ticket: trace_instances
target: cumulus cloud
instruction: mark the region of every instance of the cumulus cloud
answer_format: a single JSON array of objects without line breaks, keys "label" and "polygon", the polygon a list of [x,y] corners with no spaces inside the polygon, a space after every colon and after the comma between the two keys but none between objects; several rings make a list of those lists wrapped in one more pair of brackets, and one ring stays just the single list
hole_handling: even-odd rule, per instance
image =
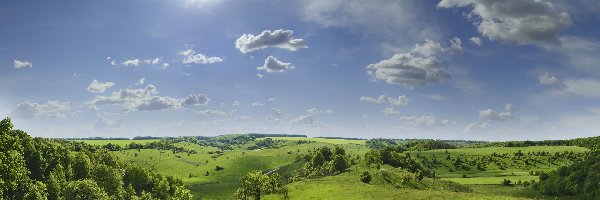
[{"label": "cumulus cloud", "polygon": [[142,78],[140,78],[136,84],[137,85],[144,85],[145,81],[146,78],[144,77]]},{"label": "cumulus cloud", "polygon": [[114,92],[107,96],[97,96],[92,100],[86,103],[91,107],[97,109],[101,106],[110,105],[121,105],[128,111],[139,111],[160,110],[174,108],[178,108],[182,106],[187,106],[206,105],[210,99],[204,94],[190,94],[188,97],[180,99],[169,97],[157,96],[158,92],[153,84],[148,84],[145,88],[133,89],[127,88],[121,89],[118,91]]},{"label": "cumulus cloud", "polygon": [[386,95],[380,95],[380,96],[376,98],[372,97],[361,96],[359,99],[360,101],[378,104],[388,104],[392,106],[403,106],[408,104],[410,100],[409,98],[404,95],[398,96],[398,98],[390,97]]},{"label": "cumulus cloud", "polygon": [[270,121],[280,121],[282,116],[283,116],[283,111],[280,109],[275,108],[271,108],[270,112],[265,118],[265,120]]},{"label": "cumulus cloud", "polygon": [[571,25],[571,17],[565,12],[558,11],[551,2],[542,0],[502,0],[498,1],[480,0],[441,0],[437,6],[442,8],[465,7],[471,7],[472,11],[467,14],[467,17],[474,22],[481,34],[491,40],[496,40],[518,44],[535,44],[539,45],[554,44],[558,44],[557,35]]},{"label": "cumulus cloud", "polygon": [[87,90],[92,93],[103,93],[109,88],[110,88],[115,85],[115,84],[111,82],[107,82],[101,83],[103,82],[98,82],[97,80],[93,80],[88,87]]},{"label": "cumulus cloud", "polygon": [[48,101],[45,103],[35,103],[28,101],[24,101],[26,102],[19,103],[16,108],[11,111],[11,115],[17,118],[33,119],[36,118],[63,118],[67,117],[67,113],[71,108],[69,102],[57,101]]},{"label": "cumulus cloud", "polygon": [[470,42],[478,46],[484,45],[483,44],[483,40],[482,42],[481,38],[477,37],[471,37],[469,40]]},{"label": "cumulus cloud", "polygon": [[198,64],[210,64],[222,62],[224,61],[224,59],[219,57],[211,57],[204,55],[206,54],[197,53],[193,50],[192,49],[188,49],[188,50],[181,51],[178,53],[184,56],[184,58],[182,62],[184,64],[191,64],[189,63]]},{"label": "cumulus cloud", "polygon": [[451,120],[445,119],[441,119],[435,116],[429,115],[424,115],[422,116],[404,116],[400,117],[401,120],[409,124],[416,126],[425,126],[429,127],[438,126],[442,126],[452,124],[456,122]]},{"label": "cumulus cloud", "polygon": [[513,118],[513,113],[514,109],[513,105],[509,103],[505,105],[503,110],[498,110],[490,109],[480,110],[479,113],[479,118],[487,120],[505,121]]},{"label": "cumulus cloud", "polygon": [[258,70],[262,70],[268,73],[274,73],[285,72],[285,71],[290,69],[294,69],[294,66],[290,63],[286,63],[279,60],[272,56],[268,56],[265,60],[264,65],[262,66],[257,67]]},{"label": "cumulus cloud", "polygon": [[305,44],[303,39],[299,39],[293,38],[293,30],[284,30],[280,29],[275,31],[265,30],[260,35],[245,34],[237,38],[235,45],[242,53],[248,53],[254,51],[271,47],[282,48],[290,51],[294,51],[298,50],[302,48],[308,48]]},{"label": "cumulus cloud", "polygon": [[326,110],[320,110],[316,108],[311,108],[306,110],[306,113],[313,114],[313,115],[316,114],[332,114],[334,111],[330,109]]},{"label": "cumulus cloud", "polygon": [[256,74],[257,78],[259,78],[259,79],[264,77],[264,75],[260,74]]},{"label": "cumulus cloud", "polygon": [[186,106],[194,106],[203,105],[207,105],[210,100],[206,94],[190,94],[189,96],[183,99],[183,105]]},{"label": "cumulus cloud", "polygon": [[13,63],[13,67],[17,69],[26,68],[32,68],[33,64],[31,62],[27,61],[14,60]]},{"label": "cumulus cloud", "polygon": [[141,62],[139,59],[129,59],[131,60],[127,60],[121,63],[122,65],[127,66],[140,66]]},{"label": "cumulus cloud", "polygon": [[441,62],[434,56],[438,52],[444,50],[439,43],[434,42],[430,40],[426,40],[426,42],[422,44],[416,44],[411,52],[403,53],[398,53],[389,58],[367,66],[367,73],[375,80],[383,80],[390,84],[400,84],[411,88],[416,86],[420,86],[440,82],[450,78],[450,74],[443,67]]}]

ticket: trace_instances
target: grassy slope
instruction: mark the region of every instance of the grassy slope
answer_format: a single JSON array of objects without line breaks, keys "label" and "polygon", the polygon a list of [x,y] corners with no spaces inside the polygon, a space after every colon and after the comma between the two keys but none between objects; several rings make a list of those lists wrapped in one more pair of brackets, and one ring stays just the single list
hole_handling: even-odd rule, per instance
[{"label": "grassy slope", "polygon": [[93,145],[105,145],[110,143],[115,145],[124,146],[129,144],[133,142],[140,144],[144,144],[156,141],[160,141],[158,140],[73,140],[79,142],[84,142]]}]

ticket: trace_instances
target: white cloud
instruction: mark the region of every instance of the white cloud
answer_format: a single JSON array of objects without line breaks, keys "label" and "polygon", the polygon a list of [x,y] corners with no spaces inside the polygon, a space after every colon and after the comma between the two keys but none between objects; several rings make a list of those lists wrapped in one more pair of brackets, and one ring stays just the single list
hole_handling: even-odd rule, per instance
[{"label": "white cloud", "polygon": [[270,47],[282,48],[290,51],[294,51],[298,50],[302,48],[308,48],[305,44],[303,39],[297,39],[293,38],[293,30],[284,30],[280,29],[272,31],[268,30],[263,31],[260,35],[245,34],[237,38],[235,45],[242,53],[247,53],[258,50],[263,49]]},{"label": "white cloud", "polygon": [[96,81],[98,80],[93,80],[88,87],[87,90],[92,93],[104,93],[106,89],[110,88],[115,85],[114,83],[110,82],[106,82],[104,83]]},{"label": "white cloud", "polygon": [[32,68],[32,66],[33,66],[31,62],[27,61],[14,60],[13,63],[14,68],[18,69],[25,68]]},{"label": "white cloud", "polygon": [[24,101],[26,102],[19,103],[16,108],[11,111],[11,115],[17,118],[33,119],[34,118],[63,118],[67,117],[66,112],[71,109],[69,102],[55,101],[48,101],[42,104],[38,103],[34,103],[29,101]]},{"label": "white cloud", "polygon": [[265,120],[270,121],[280,121],[282,116],[283,116],[283,111],[280,109],[275,108],[271,108],[270,112],[265,118]]},{"label": "white cloud", "polygon": [[121,63],[122,65],[127,66],[140,66],[141,62],[140,60],[136,58],[137,59],[133,59],[127,60]]},{"label": "white cloud", "polygon": [[472,7],[472,11],[467,15],[471,21],[473,20],[480,33],[491,40],[498,40],[511,43],[520,44],[536,44],[541,45],[558,44],[557,35],[570,26],[571,22],[569,15],[565,12],[557,11],[556,7],[549,1],[537,0],[504,0],[500,1],[478,0],[441,0],[437,6],[442,8],[465,7]]},{"label": "white cloud", "polygon": [[478,123],[479,122],[475,122],[468,124],[465,128],[465,132],[470,133],[476,132],[480,132],[488,130],[491,126],[488,122]]},{"label": "white cloud", "polygon": [[556,77],[547,73],[545,73],[538,76],[538,80],[541,85],[550,85],[559,84],[561,81]]},{"label": "white cloud", "polygon": [[221,115],[219,116],[227,115],[227,113],[223,111],[217,110],[204,110],[196,112],[201,114],[208,115]]},{"label": "white cloud", "polygon": [[577,95],[598,98],[600,98],[600,80],[594,79],[576,79],[572,80],[566,80],[563,82],[565,86],[564,92]]},{"label": "white cloud", "polygon": [[502,121],[508,120],[514,118],[513,113],[514,109],[511,103],[505,105],[503,110],[499,111],[491,109],[480,110],[479,113],[479,118],[487,120],[491,120]]},{"label": "white cloud", "polygon": [[427,39],[426,42],[422,44],[416,44],[412,51],[407,53],[397,53],[390,58],[367,66],[367,72],[374,80],[383,80],[390,84],[400,84],[411,88],[417,86],[428,84],[437,83],[450,78],[450,74],[443,68],[441,62],[434,56],[437,52],[445,50],[437,43]]},{"label": "white cloud", "polygon": [[332,114],[334,111],[330,109],[326,110],[320,110],[316,108],[309,108],[311,109],[307,109],[306,112],[307,113],[315,115],[316,114]]},{"label": "white cloud", "polygon": [[371,97],[361,96],[359,100],[365,102],[373,103],[378,104],[388,104],[392,106],[404,106],[408,104],[410,100],[409,98],[404,95],[398,96],[398,98],[390,97],[386,95],[380,95],[379,97],[375,98]]},{"label": "white cloud", "polygon": [[185,106],[194,106],[203,105],[207,105],[210,100],[206,94],[190,94],[189,96],[183,99],[183,103],[181,103]]},{"label": "white cloud", "polygon": [[237,107],[240,106],[240,102],[237,100],[235,100],[232,104],[233,107]]},{"label": "white cloud", "polygon": [[446,119],[441,119],[435,116],[429,115],[425,115],[423,116],[404,116],[400,117],[401,120],[409,124],[416,126],[425,126],[429,127],[438,126],[442,126],[451,124],[455,123],[454,121]]},{"label": "white cloud", "polygon": [[136,84],[137,85],[144,85],[145,81],[146,78],[144,77],[142,78],[140,78]]},{"label": "white cloud", "polygon": [[197,64],[210,64],[222,62],[224,61],[222,58],[218,57],[210,57],[200,53],[196,53],[194,50],[190,49],[182,51],[178,52],[185,57],[184,58],[182,62],[184,64],[188,64],[192,63]]},{"label": "white cloud", "polygon": [[181,106],[181,100],[169,97],[153,96],[151,98],[141,102],[140,104],[136,105],[135,110],[140,111],[160,110],[174,108]]},{"label": "white cloud", "polygon": [[[413,36],[422,37],[422,36],[429,37],[438,33],[434,31],[438,26],[424,16],[420,1],[390,0],[371,0],[367,2],[363,0],[302,0],[300,9],[303,20],[317,23],[326,27],[339,27],[348,29],[351,31],[360,33],[362,35],[383,38],[387,41],[397,42],[395,40],[410,40],[418,38],[408,38]],[[414,23],[420,21],[425,23]],[[397,36],[402,34],[402,38]]]},{"label": "white cloud", "polygon": [[299,125],[312,125],[316,122],[315,121],[313,117],[314,116],[308,115],[302,115],[297,118],[293,119],[290,121],[292,124]]},{"label": "white cloud", "polygon": [[156,96],[158,93],[155,86],[149,83],[145,88],[135,89],[125,88],[118,91],[114,92],[107,96],[97,96],[92,100],[86,103],[91,107],[96,109],[100,106],[109,105],[119,105],[124,107],[128,111],[158,110],[177,108],[184,106],[206,105],[210,99],[204,94],[190,94],[188,97],[180,99],[170,97]]},{"label": "white cloud", "polygon": [[161,68],[166,69],[168,69],[170,65],[169,63],[163,63],[161,66]]},{"label": "white cloud", "polygon": [[256,74],[257,78],[263,78],[265,76],[261,74]]},{"label": "white cloud", "polygon": [[266,104],[255,102],[250,104],[252,106],[263,106]]},{"label": "white cloud", "polygon": [[450,50],[461,51],[463,50],[462,44],[462,40],[461,39],[457,37],[453,37],[450,41],[451,47],[450,45]]},{"label": "white cloud", "polygon": [[483,40],[482,42],[481,38],[477,37],[472,37],[468,40],[470,40],[470,42],[478,46],[484,45],[483,44]]},{"label": "white cloud", "polygon": [[401,113],[398,110],[393,107],[387,107],[382,111],[384,115],[398,115]]},{"label": "white cloud", "polygon": [[272,56],[268,56],[265,60],[264,65],[262,66],[257,67],[258,70],[262,70],[268,73],[272,73],[285,72],[285,71],[290,69],[294,69],[294,66],[290,63],[286,63],[278,60],[274,57]]},{"label": "white cloud", "polygon": [[161,63],[162,59],[158,57],[157,57],[153,59],[148,59],[144,60],[144,63],[148,64],[157,65]]}]

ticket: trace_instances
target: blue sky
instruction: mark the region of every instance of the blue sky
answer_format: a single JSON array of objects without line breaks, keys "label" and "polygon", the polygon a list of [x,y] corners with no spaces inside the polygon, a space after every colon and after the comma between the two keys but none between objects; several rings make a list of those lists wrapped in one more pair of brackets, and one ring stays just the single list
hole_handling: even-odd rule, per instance
[{"label": "blue sky", "polygon": [[303,134],[319,136],[457,139],[484,140],[531,140],[572,138],[598,135],[600,116],[600,40],[600,7],[592,0],[561,1],[545,0],[446,0],[408,1],[375,0],[366,2],[358,0],[241,1],[225,0],[118,0],[95,1],[0,1],[0,110],[0,115],[12,117],[16,126],[35,136],[52,137],[130,137],[138,135],[172,136],[185,135],[212,135],[250,132]]}]

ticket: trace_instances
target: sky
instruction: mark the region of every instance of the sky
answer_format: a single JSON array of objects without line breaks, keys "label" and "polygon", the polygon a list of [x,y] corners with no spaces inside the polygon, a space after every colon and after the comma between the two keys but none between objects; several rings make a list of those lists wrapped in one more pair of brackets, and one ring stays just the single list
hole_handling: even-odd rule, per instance
[{"label": "sky", "polygon": [[575,138],[599,135],[600,125],[600,4],[592,0],[557,1],[553,0],[302,0],[295,1],[277,0],[62,0],[58,1],[0,0],[0,117],[11,117],[16,127],[38,137],[109,137],[211,135],[246,133],[278,133],[367,138],[420,138],[476,140],[534,140]]}]

